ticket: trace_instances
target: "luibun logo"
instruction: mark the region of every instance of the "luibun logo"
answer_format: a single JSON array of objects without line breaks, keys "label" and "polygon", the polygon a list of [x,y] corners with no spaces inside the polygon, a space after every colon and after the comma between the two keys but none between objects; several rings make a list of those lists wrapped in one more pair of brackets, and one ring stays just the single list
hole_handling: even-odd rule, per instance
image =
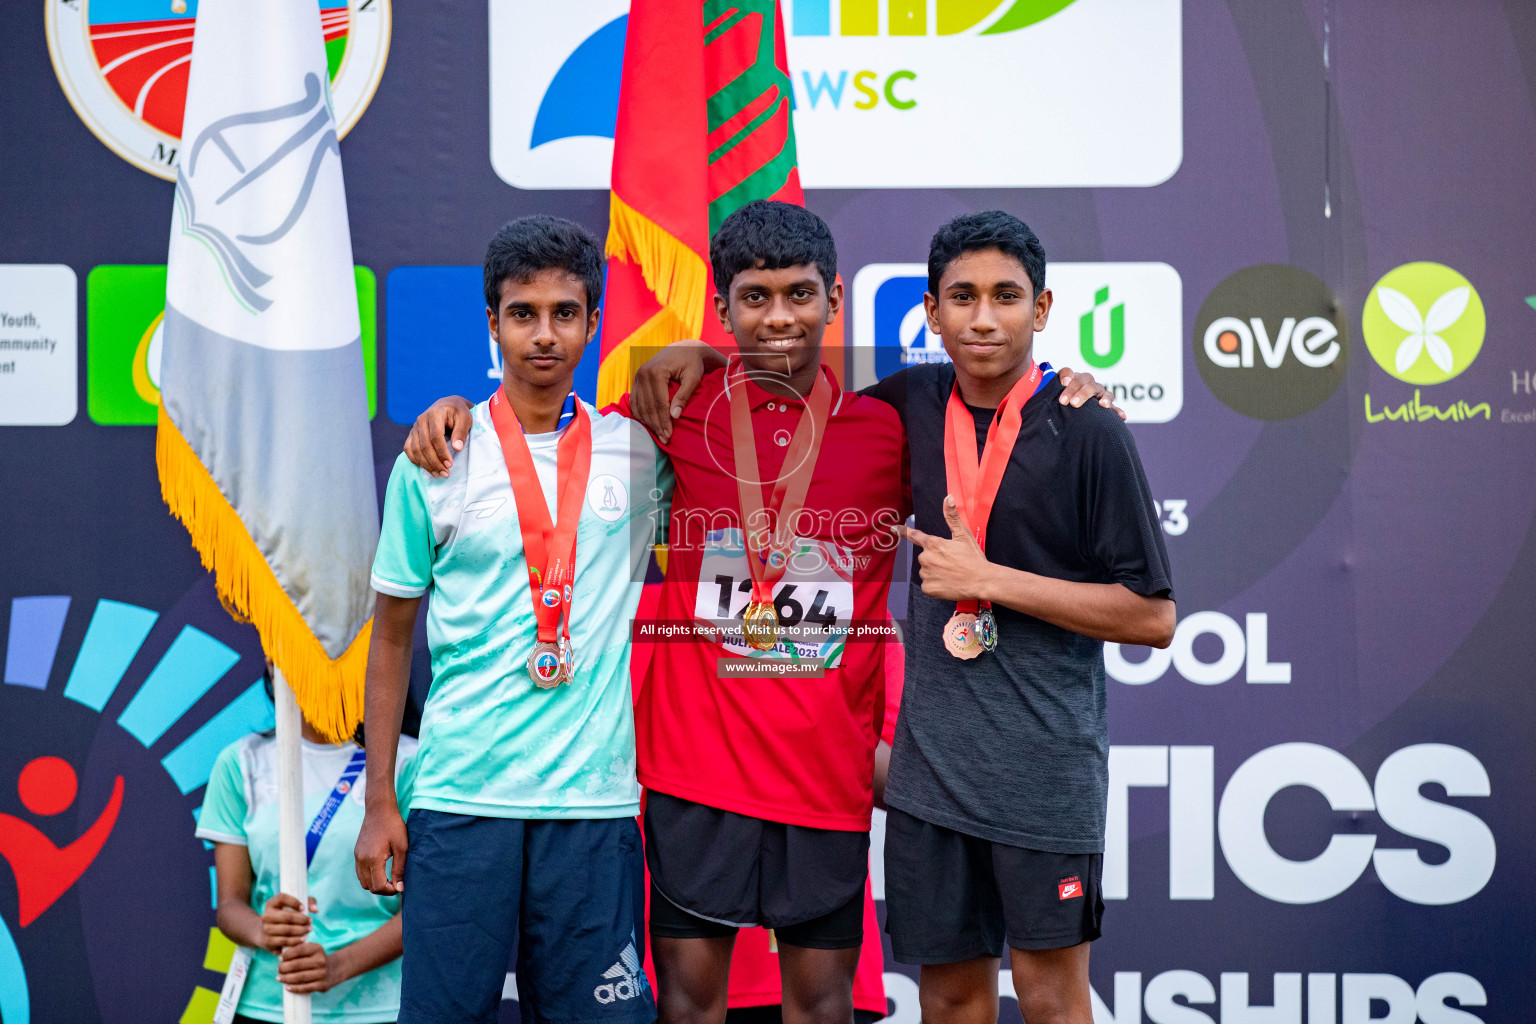
[{"label": "luibun logo", "polygon": [[648,988],[635,944],[632,940],[626,945],[617,962],[604,972],[603,977],[608,980],[594,988],[594,997],[599,1003],[606,1004],[636,998]]},{"label": "luibun logo", "polygon": [[1318,407],[1334,392],[1345,375],[1348,351],[1347,340],[1335,296],[1321,280],[1297,267],[1269,264],[1242,269],[1219,283],[1204,302],[1196,318],[1193,337],[1196,364],[1207,387],[1227,407],[1256,420],[1281,420],[1300,416]]},{"label": "luibun logo", "polygon": [[[1407,384],[1431,386],[1446,382],[1462,374],[1479,355],[1486,331],[1486,315],[1481,299],[1469,281],[1453,268],[1433,262],[1413,262],[1393,269],[1373,287],[1362,312],[1362,332],[1368,348],[1378,365],[1394,378]],[[1415,386],[1411,399],[1395,396],[1385,401],[1368,393],[1364,397],[1366,422],[1463,422],[1476,419],[1491,420],[1491,404],[1459,397],[1443,406],[1423,400],[1421,389]]]}]

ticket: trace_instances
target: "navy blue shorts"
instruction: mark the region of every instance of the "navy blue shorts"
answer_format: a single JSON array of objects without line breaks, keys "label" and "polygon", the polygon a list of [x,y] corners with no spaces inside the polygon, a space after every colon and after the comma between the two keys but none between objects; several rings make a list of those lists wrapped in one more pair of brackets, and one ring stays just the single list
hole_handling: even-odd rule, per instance
[{"label": "navy blue shorts", "polygon": [[644,872],[639,830],[634,818],[524,821],[412,809],[408,817],[409,850],[402,907],[404,952],[399,1024],[496,1024],[510,956],[517,949],[516,983],[523,1024],[593,1021],[608,1024],[648,1023],[655,1018],[655,1000],[644,973]]}]

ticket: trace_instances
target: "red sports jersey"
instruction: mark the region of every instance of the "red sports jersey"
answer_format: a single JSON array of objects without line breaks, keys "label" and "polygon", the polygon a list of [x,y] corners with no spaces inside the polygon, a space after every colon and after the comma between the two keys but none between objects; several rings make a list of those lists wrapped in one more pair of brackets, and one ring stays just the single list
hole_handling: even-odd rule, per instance
[{"label": "red sports jersey", "polygon": [[[871,623],[887,621],[887,593],[897,550],[890,526],[901,521],[904,498],[903,430],[895,410],[883,402],[842,391],[830,371],[822,369],[834,390],[826,430],[795,533],[802,540],[774,594],[782,622],[818,622],[847,630],[844,641],[798,652],[830,659],[823,676],[720,675],[719,663],[747,656],[746,648],[697,639],[656,641],[637,703],[638,778],[645,787],[713,807],[783,823],[824,829],[865,830],[871,825],[873,754],[885,714],[885,644],[868,632]],[[676,477],[668,540],[671,549],[656,618],[661,625],[740,619],[751,587],[741,529],[725,371],[705,376],[665,445]],[[777,478],[804,406],[746,383],[761,478]],[[627,395],[619,410],[629,413]]]}]

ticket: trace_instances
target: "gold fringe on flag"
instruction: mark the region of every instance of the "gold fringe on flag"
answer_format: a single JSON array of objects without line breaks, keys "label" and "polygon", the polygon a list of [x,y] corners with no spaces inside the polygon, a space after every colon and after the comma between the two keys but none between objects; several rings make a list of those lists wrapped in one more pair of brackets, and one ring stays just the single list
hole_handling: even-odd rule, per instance
[{"label": "gold fringe on flag", "polygon": [[351,739],[363,717],[365,674],[372,620],[367,621],[342,657],[330,659],[278,581],[242,521],[161,405],[159,412],[156,457],[164,499],[173,515],[186,526],[204,567],[214,572],[219,599],[257,626],[267,657],[281,669],[307,721],[334,743]]},{"label": "gold fringe on flag", "polygon": [[611,192],[609,229],[605,255],[638,265],[646,283],[663,309],[611,349],[600,365],[598,385],[598,408],[618,400],[630,387],[635,367],[630,366],[632,351],[656,350],[674,341],[701,336],[707,293],[706,263],[700,254]]},{"label": "gold fringe on flag", "polygon": [[598,397],[597,406],[601,409],[617,401],[631,389],[635,373],[638,369],[634,357],[638,353],[642,362],[672,342],[698,336],[699,331],[687,332],[670,309],[663,308],[611,349],[601,362],[598,373],[597,389]]}]

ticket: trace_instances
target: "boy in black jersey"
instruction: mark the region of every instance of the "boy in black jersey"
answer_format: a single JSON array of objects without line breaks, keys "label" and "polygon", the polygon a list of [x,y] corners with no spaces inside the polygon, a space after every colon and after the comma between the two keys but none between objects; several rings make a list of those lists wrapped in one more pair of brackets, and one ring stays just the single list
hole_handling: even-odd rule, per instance
[{"label": "boy in black jersey", "polygon": [[1103,641],[1167,647],[1176,625],[1170,573],[1153,502],[1130,432],[1115,414],[1090,404],[1066,416],[1056,401],[1062,385],[1032,360],[1033,333],[1045,327],[1051,304],[1041,242],[1021,220],[995,210],[956,218],[934,235],[929,258],[928,326],[941,337],[953,364],[916,365],[885,379],[871,392],[898,407],[909,438],[916,529],[898,528],[919,550],[909,599],[906,682],[890,767],[886,851],[887,926],[897,960],[921,965],[921,1014],[928,1024],[993,1024],[998,1012],[997,972],[1006,937],[1019,1004],[1027,1021],[1091,1024],[1087,944],[1098,936],[1103,904],[1099,892],[1107,791],[1107,735]]}]

